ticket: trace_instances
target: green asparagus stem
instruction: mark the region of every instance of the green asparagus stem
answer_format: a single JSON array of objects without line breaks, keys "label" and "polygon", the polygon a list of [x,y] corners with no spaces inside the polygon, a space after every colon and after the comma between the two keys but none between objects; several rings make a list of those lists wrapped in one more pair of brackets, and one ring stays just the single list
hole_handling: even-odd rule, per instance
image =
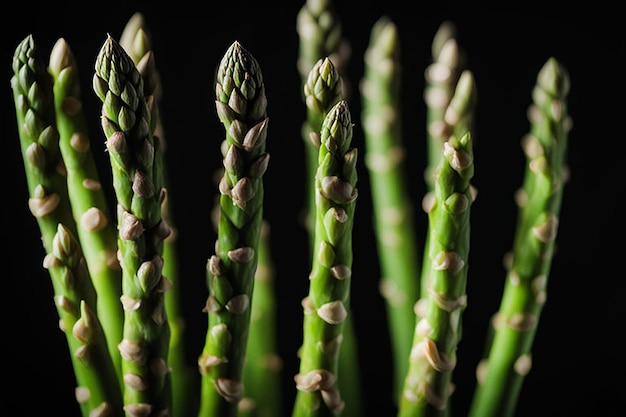
[{"label": "green asparagus stem", "polygon": [[567,138],[572,123],[567,113],[567,98],[570,86],[569,76],[566,70],[556,59],[550,57],[540,70],[532,96],[533,100],[529,113],[530,132],[522,141],[527,163],[522,187],[517,197],[519,210],[510,263],[506,276],[501,304],[494,320],[494,334],[487,359],[478,366],[478,385],[470,410],[471,417],[514,416],[523,382],[531,367],[532,346],[541,314],[546,298],[546,288],[555,248],[562,197],[565,182]]},{"label": "green asparagus stem", "polygon": [[163,241],[171,231],[162,220],[161,206],[164,196],[161,180],[160,142],[154,140],[151,128],[151,112],[144,94],[143,80],[131,58],[114,38],[108,36],[96,59],[93,89],[102,102],[102,127],[107,139],[106,143],[112,170],[114,187],[118,205],[118,243],[122,269],[122,303],[124,310],[123,339],[118,346],[122,359],[122,369],[124,385],[124,408],[128,416],[155,416],[169,411],[171,404],[171,390],[169,378],[168,353],[170,330],[164,303],[164,292],[169,288],[169,280],[162,275],[163,261]]},{"label": "green asparagus stem", "polygon": [[[303,84],[306,85],[318,61],[328,58],[341,78],[339,98],[347,99],[350,95],[350,84],[345,75],[351,54],[350,42],[342,34],[342,25],[334,6],[333,0],[306,0],[297,14],[296,27],[299,39],[297,67]],[[324,115],[316,120],[315,110],[311,113],[306,89],[304,99],[307,104],[307,118],[302,127],[302,134],[305,144],[305,165],[306,177],[304,185],[305,193],[305,206],[302,213],[303,224],[309,234],[311,248],[314,243],[315,203],[316,192],[313,188],[317,167],[317,161],[319,150],[319,133]],[[356,336],[351,314],[344,326],[344,340],[340,355],[341,378],[339,384],[347,404],[345,414],[357,416],[361,414],[359,362],[356,344]],[[326,113],[334,103],[335,98],[331,95],[332,100],[326,103]],[[324,86],[317,85],[326,89],[333,84]],[[329,81],[337,78],[333,76]]]},{"label": "green asparagus stem", "polygon": [[205,344],[198,362],[201,378],[200,416],[237,416],[237,406],[243,394],[242,374],[247,345],[254,280],[258,259],[259,238],[263,215],[263,202],[264,198],[263,177],[269,163],[269,153],[265,152],[268,123],[264,81],[258,61],[236,40],[227,50],[218,67],[216,83],[216,106],[219,119],[225,127],[227,148],[224,159],[224,174],[220,183],[220,210],[216,254],[209,259],[207,267],[207,284],[210,292],[204,309],[208,314],[208,327]]},{"label": "green asparagus stem", "polygon": [[48,69],[53,78],[53,87],[56,116],[56,122],[60,137],[59,144],[67,173],[68,192],[74,217],[78,227],[78,236],[90,273],[92,282],[98,296],[97,313],[107,339],[110,354],[121,380],[121,359],[116,345],[122,340],[123,313],[120,301],[121,291],[121,271],[117,255],[116,224],[110,213],[106,195],[101,185],[94,156],[91,149],[90,138],[82,106],[79,73],[74,55],[66,41],[61,38],[56,43],[51,53]]},{"label": "green asparagus stem", "polygon": [[155,55],[152,49],[152,37],[143,13],[136,12],[128,21],[120,37],[120,44],[127,52],[135,64],[144,81],[144,95],[152,101],[150,109],[154,140],[159,142],[157,149],[163,150],[156,157],[160,159],[162,168],[159,172],[165,193],[162,203],[162,218],[172,233],[163,241],[163,274],[171,283],[171,287],[165,294],[165,306],[169,320],[170,336],[168,363],[171,369],[172,409],[174,414],[185,416],[195,414],[197,406],[197,397],[199,385],[196,369],[189,364],[184,345],[186,322],[180,303],[182,299],[177,249],[177,229],[174,225],[173,213],[170,205],[172,191],[169,182],[167,161],[165,157],[167,146],[165,131],[161,115],[162,95],[161,77],[157,69]]},{"label": "green asparagus stem", "polygon": [[[331,59],[327,57],[318,59],[311,70],[304,86],[305,101],[307,109],[307,118],[303,125],[304,129],[303,135],[308,135],[309,139],[307,150],[308,166],[312,169],[308,170],[310,176],[307,180],[308,187],[308,213],[315,214],[316,208],[316,191],[314,185],[321,141],[320,133],[324,120],[330,109],[342,99],[342,90],[343,80]],[[351,314],[344,326],[344,335],[343,346],[340,355],[341,378],[339,382],[344,396],[349,400],[345,412],[350,415],[361,415],[361,408],[359,379],[359,362],[355,344],[356,340]],[[306,216],[309,224],[309,236],[310,248],[314,247],[315,234],[313,229],[315,216]]]},{"label": "green asparagus stem", "polygon": [[[58,224],[62,224],[75,236],[76,228],[69,201],[64,162],[59,147],[59,134],[56,126],[52,78],[46,69],[32,35],[28,35],[16,48],[12,63],[13,73],[11,84],[14,96],[17,124],[29,195],[28,208],[37,221],[42,237],[43,246],[46,254],[52,253],[52,240],[57,230]],[[50,273],[56,273],[53,268]]]},{"label": "green asparagus stem", "polygon": [[408,359],[412,344],[412,336],[415,323],[414,303],[419,299],[420,260],[415,254],[419,252],[413,219],[413,207],[406,177],[405,162],[405,149],[402,142],[400,45],[396,26],[386,15],[376,21],[370,33],[370,41],[365,54],[365,71],[360,87],[363,104],[362,116],[366,150],[365,161],[369,173],[374,225],[381,271],[380,290],[386,302],[394,368],[393,400],[397,404],[408,366]]},{"label": "green asparagus stem", "polygon": [[336,383],[338,368],[338,359],[343,337],[343,327],[349,311],[352,258],[352,230],[356,200],[358,193],[356,188],[357,174],[356,166],[357,150],[351,147],[353,128],[347,101],[341,100],[329,112],[324,121],[321,131],[321,142],[315,186],[317,193],[314,257],[310,280],[309,294],[302,302],[304,309],[304,336],[299,373],[295,377],[297,392],[293,413],[293,417],[312,416],[328,416],[341,414],[345,405]]},{"label": "green asparagus stem", "polygon": [[12,63],[13,75],[11,79],[21,148],[29,193],[28,207],[38,223],[45,254],[43,265],[48,271],[52,282],[55,302],[60,321],[60,328],[65,334],[77,382],[76,397],[84,417],[100,412],[108,412],[113,416],[121,416],[121,392],[116,376],[114,365],[108,353],[104,333],[96,315],[97,299],[79,244],[76,239],[76,229],[69,202],[65,170],[59,146],[59,134],[56,128],[52,77],[48,73],[31,34],[16,47]]},{"label": "green asparagus stem", "polygon": [[[474,115],[477,102],[477,92],[475,79],[472,72],[466,69],[461,72],[457,82],[452,96],[443,114],[442,126],[444,131],[457,137],[461,137],[468,132],[473,132],[474,128]],[[421,288],[420,293],[422,298],[428,296],[429,281],[432,269],[430,264],[431,260],[429,256],[430,251],[429,245],[432,240],[430,234],[433,228],[427,228],[426,237],[424,247],[424,255],[422,263],[422,271],[420,280],[421,284]],[[427,192],[423,200],[423,207],[430,207],[432,200],[435,196],[434,189],[428,189],[427,185]],[[429,158],[441,157],[443,150],[443,146],[440,146],[441,150],[438,152],[429,152]],[[416,311],[417,315],[421,315],[423,302],[419,300]],[[430,144],[433,146],[438,146],[437,142],[433,140]],[[471,191],[475,192],[473,186]]]},{"label": "green asparagus stem", "polygon": [[53,239],[53,251],[44,259],[44,266],[60,268],[61,274],[53,276],[56,306],[60,319],[60,327],[64,331],[72,356],[73,367],[77,382],[76,397],[84,417],[91,417],[95,415],[124,416],[122,405],[122,392],[115,366],[108,349],[106,337],[96,312],[97,306],[97,295],[93,285],[78,240],[60,223]]},{"label": "green asparagus stem", "polygon": [[281,383],[282,361],[277,352],[276,305],[274,290],[275,273],[270,246],[270,225],[267,220],[263,220],[259,239],[258,264],[255,277],[254,292],[254,302],[251,306],[251,318],[246,360],[244,367],[244,378],[245,386],[244,395],[239,408],[239,417],[270,417],[283,416],[283,399]]},{"label": "green asparagus stem", "polygon": [[444,144],[444,151],[438,168],[435,172],[435,194],[428,215],[431,240],[429,246],[431,273],[424,315],[415,326],[413,345],[398,414],[401,417],[446,416],[448,412],[448,401],[451,394],[452,373],[456,364],[456,350],[462,334],[461,320],[467,297],[466,292],[470,235],[470,209],[472,202],[470,183],[474,170],[471,136],[469,132],[460,138],[453,136]]}]

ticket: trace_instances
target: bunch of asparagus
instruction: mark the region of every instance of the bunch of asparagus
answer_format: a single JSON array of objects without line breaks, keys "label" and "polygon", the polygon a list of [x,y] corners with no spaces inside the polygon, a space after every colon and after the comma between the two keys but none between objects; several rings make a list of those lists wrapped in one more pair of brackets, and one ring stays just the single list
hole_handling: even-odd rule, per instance
[{"label": "bunch of asparagus", "polygon": [[[15,48],[11,83],[29,196],[28,206],[40,229],[44,253],[43,265],[51,278],[55,304],[76,379],[76,400],[82,416],[203,416],[365,416],[357,340],[350,304],[353,262],[369,262],[353,256],[352,239],[361,186],[357,187],[359,152],[369,173],[368,194],[371,200],[381,278],[378,284],[386,305],[394,377],[391,401],[399,417],[450,416],[454,385],[475,383],[454,380],[458,346],[463,334],[463,312],[473,294],[466,294],[470,254],[471,209],[478,192],[471,183],[474,171],[474,120],[478,97],[475,78],[459,45],[453,22],[443,22],[432,41],[432,62],[425,71],[427,165],[424,170],[426,189],[422,206],[428,218],[425,242],[420,242],[413,220],[412,190],[405,165],[407,158],[402,130],[400,41],[396,25],[385,15],[375,23],[364,59],[365,72],[356,89],[362,103],[363,151],[352,142],[357,117],[349,109],[353,94],[343,73],[351,55],[331,0],[306,0],[295,21],[300,39],[298,67],[306,116],[302,123],[306,172],[302,224],[309,236],[306,252],[310,268],[308,293],[301,301],[303,316],[299,372],[292,377],[296,396],[290,411],[286,408],[276,328],[275,280],[274,257],[270,250],[272,224],[264,218],[265,175],[271,159],[265,144],[272,138],[262,66],[238,40],[226,49],[215,76],[215,110],[225,134],[214,146],[222,155],[214,220],[217,239],[206,264],[206,303],[197,308],[207,314],[207,327],[196,370],[186,366],[185,327],[176,245],[177,232],[169,202],[171,189],[166,162],[166,132],[162,122],[161,83],[147,23],[140,12],[131,17],[119,39],[108,34],[94,63],[93,92],[102,102],[100,121],[106,144],[114,196],[104,192],[81,101],[79,69],[69,43],[60,37],[46,62],[31,34]],[[468,414],[472,417],[513,416],[525,375],[530,371],[533,340],[545,299],[566,176],[567,135],[572,124],[567,113],[568,73],[552,56],[538,72],[529,113],[530,131],[522,142],[527,164],[518,197],[519,211],[500,310],[495,314],[483,361],[478,366],[475,394]]]}]

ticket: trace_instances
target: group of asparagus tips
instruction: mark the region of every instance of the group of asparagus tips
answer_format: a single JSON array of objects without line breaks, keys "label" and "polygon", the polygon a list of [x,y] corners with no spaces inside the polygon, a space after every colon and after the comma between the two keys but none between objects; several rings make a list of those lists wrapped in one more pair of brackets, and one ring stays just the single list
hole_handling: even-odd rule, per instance
[{"label": "group of asparagus tips", "polygon": [[[215,143],[223,157],[218,186],[215,253],[207,257],[205,282],[208,296],[202,310],[208,317],[204,343],[197,360],[197,381],[185,366],[177,258],[161,105],[162,91],[149,32],[141,13],[131,17],[119,41],[108,34],[96,58],[91,87],[102,103],[100,120],[113,181],[115,213],[109,213],[109,203],[101,185],[82,106],[78,69],[72,51],[63,37],[56,42],[46,66],[31,34],[15,49],[11,84],[29,196],[28,207],[38,224],[45,254],[43,265],[50,275],[60,327],[66,339],[77,384],[76,399],[84,416],[147,417],[173,415],[267,417],[282,413],[279,382],[280,361],[271,338],[275,337],[273,283],[270,224],[264,217],[264,177],[270,158],[267,146],[269,123],[264,77],[258,60],[237,40],[226,49],[215,76],[215,110],[225,134]],[[463,313],[471,296],[466,293],[469,275],[471,210],[478,194],[473,186],[476,83],[450,21],[441,25],[432,42],[432,61],[425,72],[427,166],[424,171],[426,190],[422,205],[429,224],[422,247],[417,240],[402,128],[400,43],[396,25],[385,15],[372,26],[360,85],[364,147],[380,271],[379,288],[386,305],[393,360],[393,401],[400,417],[449,416],[459,341],[463,332]],[[293,379],[296,392],[292,417],[362,415],[358,356],[350,306],[353,262],[352,238],[357,203],[358,151],[352,142],[356,120],[350,112],[350,92],[344,76],[350,50],[330,0],[307,0],[297,16],[300,43],[298,64],[306,113],[301,132],[305,145],[306,176],[302,223],[308,234],[309,290],[301,302],[303,317],[299,368]],[[543,305],[554,252],[564,184],[567,180],[567,137],[572,124],[566,109],[570,78],[562,65],[552,56],[539,71],[529,114],[530,130],[522,142],[527,165],[517,199],[519,211],[502,300],[477,370],[477,384],[469,417],[512,416],[531,363],[532,344]]]}]

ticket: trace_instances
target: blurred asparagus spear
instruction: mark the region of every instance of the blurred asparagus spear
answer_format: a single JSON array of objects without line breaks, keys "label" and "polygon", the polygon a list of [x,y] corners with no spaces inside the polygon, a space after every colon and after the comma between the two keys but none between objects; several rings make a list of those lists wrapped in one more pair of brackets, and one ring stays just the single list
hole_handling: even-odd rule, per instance
[{"label": "blurred asparagus spear", "polygon": [[171,402],[170,369],[167,361],[170,335],[169,323],[164,301],[164,293],[170,286],[169,280],[163,276],[163,241],[171,231],[162,219],[161,206],[164,196],[162,180],[159,141],[154,140],[151,127],[151,110],[144,94],[143,80],[131,58],[116,40],[109,34],[96,58],[93,89],[103,103],[101,121],[111,165],[118,212],[118,239],[119,255],[122,268],[122,303],[124,311],[123,339],[118,346],[122,359],[122,370],[124,386],[124,408],[128,416],[135,417],[170,412]]},{"label": "blurred asparagus spear", "polygon": [[360,87],[363,104],[362,118],[366,149],[365,160],[369,175],[377,245],[381,271],[380,290],[386,302],[394,368],[394,379],[393,398],[397,404],[407,370],[409,353],[411,349],[415,318],[413,307],[419,296],[420,265],[419,248],[415,232],[411,194],[406,177],[405,154],[402,135],[401,80],[400,45],[396,26],[386,15],[377,20],[371,30],[370,39],[365,55],[365,71]]},{"label": "blurred asparagus spear", "polygon": [[243,394],[242,377],[248,338],[255,272],[257,268],[260,232],[263,216],[263,203],[264,197],[263,178],[269,162],[269,153],[265,152],[268,123],[265,89],[262,73],[257,60],[236,40],[228,48],[218,67],[216,83],[216,100],[217,114],[225,129],[227,149],[224,154],[224,173],[220,182],[220,208],[216,254],[209,259],[207,267],[207,282],[210,293],[204,310],[208,313],[208,327],[205,344],[198,362],[201,378],[200,416],[237,416],[237,406]]},{"label": "blurred asparagus spear", "polygon": [[255,276],[254,293],[254,301],[251,306],[250,328],[246,359],[244,366],[244,394],[239,411],[239,417],[274,417],[283,415],[284,396],[281,383],[282,369],[282,361],[277,351],[278,343],[276,322],[277,312],[276,298],[274,293],[275,275],[270,242],[270,225],[267,220],[263,220],[260,232],[258,254],[258,264]]},{"label": "blurred asparagus spear", "polygon": [[491,343],[487,347],[487,357],[478,367],[478,385],[470,410],[470,417],[510,416],[514,415],[525,376],[530,372],[532,360],[532,346],[543,307],[546,300],[547,283],[554,254],[563,191],[566,180],[566,156],[568,133],[571,127],[571,120],[568,115],[566,102],[570,87],[569,75],[566,70],[555,58],[550,57],[539,71],[532,95],[533,102],[529,109],[530,133],[523,138],[522,145],[527,160],[523,183],[517,198],[519,210],[512,251],[510,255],[501,305],[492,322],[494,326]]}]

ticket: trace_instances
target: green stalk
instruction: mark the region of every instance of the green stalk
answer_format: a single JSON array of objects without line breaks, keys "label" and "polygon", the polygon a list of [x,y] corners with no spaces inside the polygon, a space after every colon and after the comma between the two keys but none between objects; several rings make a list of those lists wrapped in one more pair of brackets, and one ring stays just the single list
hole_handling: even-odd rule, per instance
[{"label": "green stalk", "polygon": [[337,385],[339,352],[342,348],[343,331],[349,311],[352,258],[352,231],[357,193],[356,185],[357,177],[357,150],[351,147],[353,128],[347,101],[341,100],[329,112],[324,121],[321,131],[321,142],[315,186],[317,196],[314,255],[308,296],[303,300],[304,312],[304,341],[301,353],[299,373],[295,377],[297,392],[293,412],[293,417],[316,416],[328,416],[341,414],[345,405]]},{"label": "green stalk", "polygon": [[[468,132],[473,132],[474,128],[473,120],[477,101],[477,95],[476,84],[473,72],[467,69],[462,71],[457,81],[453,95],[444,112],[443,124],[445,125],[445,130],[451,135],[458,137],[462,136]],[[425,241],[424,256],[422,265],[421,284],[421,296],[427,296],[431,271],[429,253],[430,252],[429,245],[432,240],[429,235],[432,229],[428,228]],[[428,190],[423,200],[423,206],[428,207],[434,197],[434,189]],[[439,156],[440,160],[443,152],[443,146],[440,146]],[[429,157],[437,157],[437,152],[432,152]],[[418,314],[421,311],[418,304]]]},{"label": "green stalk", "polygon": [[[350,95],[350,86],[345,76],[351,53],[349,41],[343,37],[341,23],[335,9],[333,0],[305,0],[297,15],[296,27],[299,38],[297,67],[303,85],[307,84],[309,78],[318,62],[327,58],[332,64],[341,78],[339,98],[347,99]],[[305,143],[305,207],[302,214],[303,223],[309,235],[310,249],[314,243],[315,201],[316,192],[313,188],[317,167],[317,161],[319,150],[319,132],[321,127],[320,120],[324,121],[324,116],[316,119],[307,103],[307,118],[302,127],[302,137]],[[361,415],[361,388],[356,336],[351,314],[345,325],[343,347],[341,351],[340,365],[342,377],[339,382],[344,397],[347,401],[346,413],[355,416]],[[325,111],[327,112],[334,103],[328,101]],[[308,100],[305,90],[304,101]]]},{"label": "green stalk", "polygon": [[244,366],[245,395],[240,404],[239,411],[239,417],[275,417],[283,415],[283,398],[281,384],[282,361],[277,352],[276,301],[274,290],[275,273],[270,246],[270,224],[264,219],[261,228],[261,234],[259,238],[258,263],[255,277],[254,292],[254,301],[251,306],[250,327],[246,360]]},{"label": "green stalk", "polygon": [[[342,99],[342,90],[343,80],[336,67],[329,57],[318,59],[312,68],[304,85],[304,92],[307,111],[307,118],[304,124],[306,131],[302,134],[308,134],[309,140],[307,149],[310,167],[309,174],[307,181],[309,193],[308,213],[315,213],[316,207],[316,191],[314,186],[321,140],[320,133],[323,123],[330,109]],[[344,397],[349,400],[345,412],[356,416],[361,415],[359,364],[358,355],[356,347],[356,337],[351,315],[349,315],[348,320],[344,326],[344,340],[340,359],[341,377],[339,381]],[[314,223],[309,223],[309,236],[310,248],[314,247],[315,242]],[[308,220],[315,220],[315,217],[308,216]]]},{"label": "green stalk", "polygon": [[163,223],[164,221],[172,233],[163,241],[163,275],[169,279],[171,287],[165,294],[165,306],[169,320],[170,336],[168,363],[171,369],[172,405],[175,414],[184,416],[195,414],[197,406],[198,383],[196,369],[189,366],[184,344],[186,321],[180,304],[182,299],[177,249],[177,230],[174,224],[172,209],[170,205],[171,197],[171,188],[169,183],[167,162],[164,155],[167,148],[167,142],[161,114],[162,92],[161,77],[157,69],[154,53],[152,49],[152,39],[144,14],[136,12],[128,21],[120,37],[120,44],[127,52],[135,64],[144,81],[144,94],[151,102],[151,117],[154,140],[159,142],[157,149],[163,150],[156,157],[160,159],[162,168],[159,172],[165,193],[161,206]]},{"label": "green stalk", "polygon": [[470,183],[474,170],[471,136],[469,132],[460,138],[453,136],[445,143],[441,161],[435,173],[435,193],[431,206],[427,209],[430,232],[429,255],[431,269],[424,314],[415,326],[413,346],[411,351],[409,368],[405,381],[398,416],[402,417],[447,416],[449,401],[452,389],[452,374],[456,364],[456,352],[462,331],[461,318],[466,305],[466,287],[470,238],[470,210],[472,202]]},{"label": "green stalk", "polygon": [[[433,198],[435,182],[434,173],[443,153],[443,145],[451,135],[462,136],[467,132],[473,131],[473,121],[477,98],[475,80],[471,71],[464,69],[465,59],[456,39],[456,28],[452,22],[446,20],[440,26],[432,42],[432,62],[425,71],[426,87],[424,97],[426,103],[427,123],[427,166],[425,170],[426,193],[423,200],[423,206],[427,207]],[[421,295],[426,296],[428,292],[428,285],[429,275],[431,270],[428,245],[431,240],[429,236],[429,227],[425,240],[420,281],[421,285]],[[419,317],[423,301],[417,305],[417,313]]]},{"label": "green stalk", "polygon": [[76,221],[79,239],[95,290],[98,295],[97,313],[106,336],[110,354],[121,379],[121,360],[117,346],[122,339],[123,313],[120,301],[121,289],[121,272],[117,254],[117,246],[115,222],[111,215],[106,196],[101,185],[94,156],[91,147],[90,139],[82,105],[79,72],[74,55],[66,41],[60,38],[52,49],[48,69],[53,78],[53,86],[56,115],[56,122],[60,137],[59,144],[67,174],[68,192],[74,217]]},{"label": "green stalk", "polygon": [[108,353],[103,332],[95,312],[97,308],[96,295],[76,237],[76,227],[70,206],[64,166],[59,146],[59,134],[55,125],[55,114],[52,77],[48,72],[40,56],[32,35],[28,35],[17,47],[13,56],[11,85],[13,92],[21,149],[29,193],[28,207],[37,221],[45,253],[44,266],[50,275],[61,329],[65,334],[77,383],[76,396],[82,415],[86,417],[101,411],[121,416],[121,393],[116,378],[115,369]]},{"label": "green stalk", "polygon": [[413,307],[419,296],[420,259],[416,255],[419,251],[413,219],[413,207],[405,169],[405,149],[402,142],[400,45],[396,25],[385,16],[377,20],[371,30],[369,46],[365,54],[365,71],[360,87],[363,103],[362,118],[366,149],[365,162],[369,172],[374,224],[381,271],[380,290],[386,304],[394,368],[393,402],[397,404],[408,367],[408,359],[412,344],[412,335],[415,324],[415,315]]},{"label": "green stalk", "polygon": [[124,408],[128,416],[155,416],[169,411],[171,404],[171,393],[168,354],[170,332],[167,314],[164,303],[164,293],[169,287],[169,280],[162,275],[163,261],[163,241],[170,232],[168,226],[162,221],[161,206],[164,196],[161,180],[160,142],[154,140],[151,128],[151,112],[144,94],[143,80],[133,61],[115,39],[108,35],[96,59],[93,89],[103,103],[101,123],[107,139],[106,143],[112,170],[118,213],[118,244],[122,270],[122,303],[124,311],[123,339],[118,346],[122,359],[122,370],[124,386]]},{"label": "green stalk", "polygon": [[122,393],[117,372],[108,349],[105,333],[96,312],[97,306],[97,296],[86,266],[79,242],[64,225],[58,224],[57,234],[53,237],[53,252],[46,257],[44,264],[47,268],[53,265],[62,271],[59,275],[54,274],[55,302],[60,319],[60,325],[66,336],[72,357],[73,368],[77,383],[76,397],[84,417],[91,417],[95,415],[124,416],[122,405]]},{"label": "green stalk", "polygon": [[13,74],[11,84],[14,96],[17,124],[29,195],[28,207],[36,219],[42,235],[42,242],[46,254],[52,253],[52,241],[60,223],[76,236],[76,228],[69,201],[65,170],[59,145],[59,134],[56,126],[52,76],[47,72],[32,35],[28,35],[16,48],[12,63]]},{"label": "green stalk", "polygon": [[531,368],[532,358],[532,347],[540,317],[546,298],[547,283],[553,258],[564,185],[566,180],[565,173],[567,141],[571,121],[567,113],[566,101],[570,86],[569,75],[556,59],[549,58],[539,72],[532,96],[533,100],[529,113],[530,131],[523,139],[522,144],[526,157],[526,165],[523,184],[517,199],[519,210],[510,266],[507,272],[501,304],[494,320],[493,337],[487,358],[479,365],[478,385],[470,410],[471,417],[514,416],[523,382]]},{"label": "green stalk", "polygon": [[269,154],[265,151],[268,122],[266,110],[267,104],[262,73],[257,60],[236,40],[227,50],[218,67],[216,83],[216,106],[219,119],[225,127],[227,149],[224,154],[224,174],[220,182],[220,208],[216,254],[209,259],[207,267],[207,282],[209,293],[205,308],[208,315],[208,328],[204,347],[198,362],[201,378],[200,416],[235,416],[243,391],[242,377],[250,323],[250,308],[258,259],[259,238],[263,215],[264,188],[263,179],[269,160]]}]

